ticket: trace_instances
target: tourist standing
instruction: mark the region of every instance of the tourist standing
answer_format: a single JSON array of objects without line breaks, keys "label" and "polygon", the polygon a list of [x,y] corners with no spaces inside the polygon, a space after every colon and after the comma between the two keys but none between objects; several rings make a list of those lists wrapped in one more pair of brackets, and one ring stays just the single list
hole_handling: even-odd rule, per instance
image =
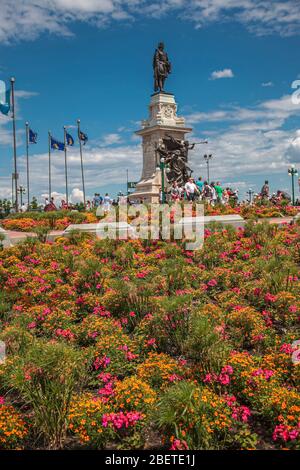
[{"label": "tourist standing", "polygon": [[264,199],[269,199],[269,194],[270,192],[269,183],[267,179],[262,187],[261,192],[261,198]]},{"label": "tourist standing", "polygon": [[199,194],[201,200],[201,197],[203,189],[204,184],[202,180],[202,177],[199,177],[196,183],[197,189],[198,187],[199,193]]},{"label": "tourist standing", "polygon": [[210,185],[209,185],[207,181],[204,182],[203,191],[203,195],[204,199],[207,203],[211,203],[212,195],[212,189]]},{"label": "tourist standing", "polygon": [[188,182],[185,185],[185,189],[187,200],[193,202],[195,199],[195,197],[198,192],[198,190],[195,183],[194,182],[193,178],[189,178]]},{"label": "tourist standing", "polygon": [[212,193],[211,198],[211,205],[214,206],[216,204],[217,200],[217,193],[215,188],[215,184],[213,181],[211,184],[211,189]]},{"label": "tourist standing", "polygon": [[177,181],[173,182],[171,189],[171,200],[174,201],[179,201],[181,198],[181,188],[179,188]]},{"label": "tourist standing", "polygon": [[103,199],[103,203],[104,213],[108,213],[110,210],[112,201],[111,200],[108,193],[106,193]]},{"label": "tourist standing", "polygon": [[222,202],[223,189],[222,188],[219,181],[215,184],[215,187],[214,185],[217,195],[217,202],[220,203]]},{"label": "tourist standing", "polygon": [[224,205],[228,205],[229,201],[229,196],[230,198],[229,192],[229,188],[227,188],[223,190],[222,198],[223,202]]}]

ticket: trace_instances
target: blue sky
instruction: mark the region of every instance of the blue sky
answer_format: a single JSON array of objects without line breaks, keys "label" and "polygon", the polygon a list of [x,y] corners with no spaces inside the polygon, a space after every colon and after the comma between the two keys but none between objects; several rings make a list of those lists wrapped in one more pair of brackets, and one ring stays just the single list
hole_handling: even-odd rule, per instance
[{"label": "blue sky", "polygon": [[[161,2],[130,0],[1,0],[0,21],[0,80],[16,76],[18,147],[18,163],[21,183],[25,184],[25,145],[24,122],[28,120],[32,128],[38,132],[38,144],[30,146],[32,193],[40,197],[48,192],[47,162],[47,133],[49,128],[56,138],[62,139],[62,125],[75,125],[77,117],[81,118],[82,128],[89,136],[89,142],[84,149],[87,192],[90,197],[95,191],[114,193],[125,188],[127,167],[131,180],[138,180],[141,174],[142,152],[139,138],[133,134],[148,113],[147,109],[152,91],[152,56],[157,43],[163,39],[174,69],[166,84],[166,89],[175,94],[179,112],[194,129],[191,139],[209,138],[208,146],[197,146],[190,159],[196,175],[205,175],[203,152],[213,153],[211,173],[213,178],[238,188],[243,196],[249,187],[259,190],[265,178],[269,178],[272,190],[290,188],[287,170],[289,164],[300,162],[300,104],[292,102],[292,83],[300,77],[298,54],[300,43],[300,6],[297,0],[279,1],[271,0],[168,0]],[[0,122],[0,197],[10,197],[12,163],[11,122],[2,116]],[[68,158],[70,191],[75,202],[81,197],[79,150],[77,146],[70,150]],[[53,158],[53,189],[59,198],[64,194],[63,152],[55,152]],[[76,136],[75,129],[69,131]]]}]

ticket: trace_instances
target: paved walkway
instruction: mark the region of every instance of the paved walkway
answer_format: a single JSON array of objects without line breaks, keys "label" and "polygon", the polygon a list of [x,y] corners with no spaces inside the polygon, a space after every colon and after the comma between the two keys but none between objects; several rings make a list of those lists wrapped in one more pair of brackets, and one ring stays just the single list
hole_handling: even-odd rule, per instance
[{"label": "paved walkway", "polygon": [[[12,245],[16,245],[18,243],[24,241],[28,237],[36,237],[36,234],[32,232],[22,232],[16,231],[6,230],[7,235],[9,238]],[[269,222],[269,223],[281,225],[282,224],[289,224],[293,219],[293,217],[278,217],[276,218],[264,218],[258,219],[258,223],[262,223],[265,221]],[[58,237],[63,235],[64,231],[62,230],[53,230],[48,233],[47,240],[54,241]]]},{"label": "paved walkway", "polygon": [[266,221],[273,224],[288,224],[295,218],[294,217],[290,217],[285,217],[267,218],[262,218],[258,219],[258,222],[261,223],[265,221]]},{"label": "paved walkway", "polygon": [[[25,240],[28,237],[34,237],[38,236],[35,233],[31,232],[23,232],[6,230],[6,232],[12,244],[14,245]],[[53,230],[48,233],[47,240],[52,241],[63,234],[63,230]]]}]

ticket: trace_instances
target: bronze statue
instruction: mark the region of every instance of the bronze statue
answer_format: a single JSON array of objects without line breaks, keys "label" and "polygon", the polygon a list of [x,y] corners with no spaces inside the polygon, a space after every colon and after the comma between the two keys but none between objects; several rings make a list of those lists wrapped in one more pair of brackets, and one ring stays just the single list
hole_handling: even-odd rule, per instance
[{"label": "bronze statue", "polygon": [[164,91],[164,84],[166,79],[171,72],[171,64],[169,61],[167,53],[164,50],[164,43],[159,43],[154,55],[153,61],[154,77],[154,91],[157,92],[157,91],[162,92]]},{"label": "bronze statue", "polygon": [[182,187],[188,180],[190,178],[193,171],[191,169],[187,164],[188,156],[188,150],[194,148],[194,144],[190,145],[188,141],[183,141],[176,139],[172,136],[166,136],[161,143],[157,146],[156,150],[160,156],[165,158],[165,162],[169,169],[169,171],[167,174],[167,178],[169,183],[177,182],[178,186]]}]

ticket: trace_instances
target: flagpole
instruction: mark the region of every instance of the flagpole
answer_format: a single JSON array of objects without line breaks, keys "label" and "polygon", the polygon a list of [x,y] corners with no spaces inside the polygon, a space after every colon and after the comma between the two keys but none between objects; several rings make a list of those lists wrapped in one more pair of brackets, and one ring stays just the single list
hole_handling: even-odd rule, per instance
[{"label": "flagpole", "polygon": [[65,161],[65,173],[66,191],[66,202],[68,208],[68,181],[67,164],[67,151],[66,134],[66,126],[64,126],[64,143]]},{"label": "flagpole", "polygon": [[49,158],[48,160],[49,172],[49,203],[51,203],[51,133],[52,132],[48,131],[48,154]]},{"label": "flagpole", "polygon": [[27,210],[29,210],[30,202],[30,190],[29,171],[29,123],[27,122],[25,123],[26,133],[26,157],[27,175],[27,197],[28,203]]},{"label": "flagpole", "polygon": [[13,145],[14,163],[14,167],[15,189],[15,209],[17,213],[18,211],[18,193],[17,189],[18,185],[17,162],[16,138],[16,130],[15,109],[15,98],[14,89],[15,79],[13,76],[10,81],[11,82],[11,86],[12,108],[13,130]]},{"label": "flagpole", "polygon": [[86,209],[86,200],[85,189],[84,170],[83,163],[82,146],[82,142],[80,138],[80,119],[77,120],[78,130],[78,136],[80,148],[81,169],[82,179],[83,194],[84,206]]},{"label": "flagpole", "polygon": [[11,200],[12,204],[12,208],[14,205],[14,175],[12,172],[12,181],[11,179],[12,183],[12,198]]}]

